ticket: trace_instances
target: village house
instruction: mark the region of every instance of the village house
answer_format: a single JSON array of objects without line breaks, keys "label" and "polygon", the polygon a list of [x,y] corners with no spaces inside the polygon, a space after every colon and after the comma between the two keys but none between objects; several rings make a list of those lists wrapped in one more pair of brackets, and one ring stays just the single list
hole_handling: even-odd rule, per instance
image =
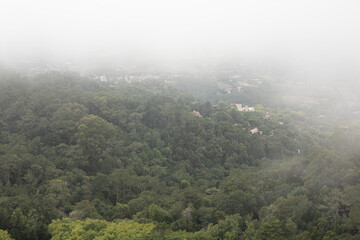
[{"label": "village house", "polygon": [[101,82],[107,82],[108,81],[107,77],[103,75],[104,76],[101,76],[99,77]]},{"label": "village house", "polygon": [[249,131],[253,134],[257,133],[258,132],[259,132],[258,128],[256,127],[252,129]]},{"label": "village house", "polygon": [[198,111],[194,110],[192,111],[194,112],[192,112],[194,116],[199,117],[203,118],[201,117],[203,117]]},{"label": "village house", "polygon": [[243,108],[242,104],[234,104],[236,107],[238,111],[250,112],[254,112],[255,110],[255,108],[254,107],[250,107],[247,105],[246,104]]}]

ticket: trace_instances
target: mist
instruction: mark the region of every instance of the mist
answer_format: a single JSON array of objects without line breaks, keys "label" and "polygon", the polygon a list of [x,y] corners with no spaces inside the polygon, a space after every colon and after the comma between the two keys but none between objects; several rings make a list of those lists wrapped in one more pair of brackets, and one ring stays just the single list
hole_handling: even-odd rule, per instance
[{"label": "mist", "polygon": [[360,17],[358,0],[153,0],[1,0],[0,8],[0,239],[176,239],[360,239]]},{"label": "mist", "polygon": [[218,61],[233,59],[243,59],[281,64],[291,69],[302,69],[315,74],[330,75],[345,71],[357,73],[360,51],[359,43],[360,35],[359,25],[360,17],[357,13],[359,5],[358,1],[205,1],[164,1],[160,0],[152,1],[47,1],[43,0],[27,1],[2,1],[0,8],[0,26],[1,30],[0,49],[1,62],[6,65],[27,61],[67,60],[84,62],[94,60],[125,60],[166,63],[170,61],[176,63]]}]

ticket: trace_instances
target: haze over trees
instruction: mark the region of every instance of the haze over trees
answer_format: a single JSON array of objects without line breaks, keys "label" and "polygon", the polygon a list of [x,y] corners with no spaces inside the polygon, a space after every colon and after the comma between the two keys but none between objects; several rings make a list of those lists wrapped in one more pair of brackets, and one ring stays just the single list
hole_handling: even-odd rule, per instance
[{"label": "haze over trees", "polygon": [[[98,83],[72,73],[62,73],[52,72],[27,79],[8,70],[2,70],[0,86],[1,105],[0,166],[0,211],[1,215],[0,228],[8,232],[13,239],[124,239],[123,235],[131,239],[357,239],[359,235],[359,212],[360,186],[359,151],[357,144],[359,137],[359,124],[353,121],[343,122],[346,128],[338,128],[329,120],[315,121],[307,112],[263,107],[258,106],[256,112],[240,112],[232,105],[224,102],[217,105],[190,99],[177,90],[155,81],[148,86],[124,83],[112,87],[107,83]],[[254,134],[249,131],[255,127],[262,131]],[[10,237],[3,231],[4,240]],[[194,110],[202,116],[194,115]]]},{"label": "haze over trees", "polygon": [[355,0],[338,1],[334,0],[301,1],[271,0],[241,1],[231,0],[131,1],[97,0],[57,1],[38,0],[26,1],[13,0],[0,2],[0,240],[54,240],[71,239],[75,240],[124,239],[153,240],[360,240],[360,70],[360,53],[359,2]]}]

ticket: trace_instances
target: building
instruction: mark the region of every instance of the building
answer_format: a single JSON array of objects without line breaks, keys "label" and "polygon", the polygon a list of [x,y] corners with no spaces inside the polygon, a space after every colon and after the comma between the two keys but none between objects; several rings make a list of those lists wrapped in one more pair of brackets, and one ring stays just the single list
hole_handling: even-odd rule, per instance
[{"label": "building", "polygon": [[255,108],[254,107],[250,107],[247,105],[246,104],[243,108],[242,104],[234,104],[236,107],[238,111],[250,112],[254,112],[255,110]]},{"label": "building", "polygon": [[194,116],[199,117],[203,118],[201,117],[203,117],[198,111],[194,110],[192,111],[194,112],[192,112]]},{"label": "building", "polygon": [[260,131],[258,129],[256,126],[255,128],[250,130],[252,134],[254,134]]}]

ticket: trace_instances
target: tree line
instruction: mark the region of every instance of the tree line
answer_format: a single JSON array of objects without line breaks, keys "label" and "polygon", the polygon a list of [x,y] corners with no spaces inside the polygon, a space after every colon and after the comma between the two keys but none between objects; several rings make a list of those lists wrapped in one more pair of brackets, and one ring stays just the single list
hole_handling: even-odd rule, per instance
[{"label": "tree line", "polygon": [[[199,101],[159,81],[141,85],[123,83],[113,86],[107,83],[98,83],[72,73],[52,72],[26,79],[10,71],[2,70],[0,76],[0,214],[0,239],[127,239],[163,239],[358,239],[360,222],[359,150],[356,146],[360,136],[357,131],[337,129],[327,122],[314,122],[312,116],[289,109],[266,109],[271,116],[266,118],[264,109],[254,112],[239,112],[232,105],[221,102],[216,105]],[[254,134],[249,131],[256,127],[260,132]],[[193,110],[198,111],[201,116],[194,115]]]}]

